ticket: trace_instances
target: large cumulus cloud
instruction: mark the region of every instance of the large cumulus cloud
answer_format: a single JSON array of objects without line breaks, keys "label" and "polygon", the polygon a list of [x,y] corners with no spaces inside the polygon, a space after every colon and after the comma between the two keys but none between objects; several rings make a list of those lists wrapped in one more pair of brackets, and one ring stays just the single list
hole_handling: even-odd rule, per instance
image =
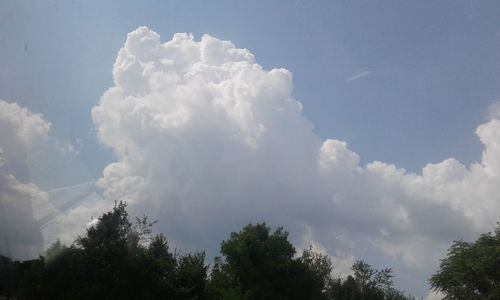
[{"label": "large cumulus cloud", "polygon": [[297,245],[313,244],[334,256],[339,263],[353,260],[353,254],[364,252],[395,258],[410,269],[431,271],[452,239],[471,238],[480,232],[490,230],[497,220],[500,209],[500,121],[495,118],[477,128],[476,133],[485,147],[481,162],[466,166],[452,158],[436,164],[427,164],[420,174],[413,174],[388,163],[374,162],[362,166],[358,154],[349,149],[346,142],[333,139],[323,141],[313,133],[311,122],[303,116],[301,103],[292,97],[292,74],[284,69],[265,70],[258,64],[250,51],[236,48],[232,43],[204,35],[198,42],[189,34],[175,34],[169,42],[161,43],[159,35],[143,26],[128,35],[113,67],[114,86],[105,93],[91,112],[101,142],[115,153],[116,161],[106,167],[99,182],[107,199],[127,200],[135,211],[152,213],[176,244],[189,247],[213,247],[231,231],[248,222],[265,221],[285,226],[296,234],[292,237]]}]

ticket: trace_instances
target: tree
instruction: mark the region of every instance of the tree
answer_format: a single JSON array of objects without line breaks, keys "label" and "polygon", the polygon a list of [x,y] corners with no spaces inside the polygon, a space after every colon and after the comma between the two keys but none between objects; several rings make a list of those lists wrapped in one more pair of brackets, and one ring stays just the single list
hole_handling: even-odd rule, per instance
[{"label": "tree", "polygon": [[103,214],[96,224],[87,229],[86,234],[78,238],[69,248],[57,241],[47,251],[45,256],[28,264],[29,269],[25,272],[19,299],[189,299],[205,299],[207,268],[204,263],[204,252],[184,255],[174,255],[170,252],[166,238],[161,234],[151,237],[152,232],[151,228],[155,222],[149,222],[146,217],[136,219],[135,225],[129,221],[125,203],[119,201],[111,211]]},{"label": "tree", "polygon": [[329,287],[326,292],[327,296],[327,299],[352,300],[356,300],[363,299],[362,293],[360,287],[354,278],[354,277],[349,275],[345,280],[338,278],[334,279],[331,283]]},{"label": "tree", "polygon": [[500,225],[492,232],[483,234],[474,242],[455,241],[449,249],[446,258],[442,259],[438,271],[432,275],[429,281],[433,289],[444,294],[444,299],[500,299]]},{"label": "tree", "polygon": [[325,299],[323,293],[331,277],[332,265],[330,260],[327,256],[316,253],[311,249],[307,250],[299,257],[295,257],[296,250],[288,240],[288,233],[280,226],[273,233],[265,223],[247,225],[239,232],[233,232],[228,240],[223,241],[221,245],[221,253],[223,257],[216,260],[210,278],[208,289],[209,295],[214,299]]},{"label": "tree", "polygon": [[112,211],[105,213],[99,218],[97,223],[89,228],[84,236],[77,238],[75,245],[82,253],[73,261],[79,265],[79,269],[82,274],[83,287],[82,288],[85,294],[85,298],[92,297],[104,299],[128,298],[134,296],[138,297],[141,290],[140,285],[144,280],[142,274],[134,272],[137,259],[140,259],[139,240],[138,233],[134,232],[132,225],[128,218],[128,213],[126,209],[126,203],[120,202],[115,205]]},{"label": "tree", "polygon": [[195,252],[197,253],[180,256],[177,261],[177,265],[175,285],[175,295],[174,299],[180,300],[189,299],[197,300],[206,299],[206,291],[207,271],[208,267],[204,265],[205,256],[205,252]]},{"label": "tree", "polygon": [[137,218],[134,225],[129,221],[126,203],[118,202],[113,209],[99,217],[97,223],[87,229],[86,233],[68,247],[57,240],[39,259],[22,262],[13,262],[0,256],[0,276],[11,280],[7,282],[0,281],[0,296],[14,297],[18,299],[104,299],[231,300],[341,300],[345,299],[368,300],[398,300],[408,299],[392,287],[392,271],[388,269],[376,270],[363,261],[357,261],[353,266],[353,275],[345,279],[332,277],[333,266],[329,256],[307,249],[298,257],[295,249],[288,240],[288,233],[281,227],[273,231],[264,223],[245,226],[241,231],[232,233],[229,238],[221,243],[221,257],[217,258],[208,277],[204,251],[183,254],[175,250],[171,252],[167,239],[163,234],[152,235],[152,227],[155,222],[148,222],[147,217]]},{"label": "tree", "polygon": [[224,263],[220,257],[215,257],[214,265],[211,271],[207,288],[207,294],[209,299],[218,300],[236,300],[240,299],[240,290],[237,284],[227,270],[227,264]]},{"label": "tree", "polygon": [[303,297],[309,297],[309,299],[326,299],[326,291],[333,281],[332,275],[333,265],[329,256],[318,252],[313,251],[312,245],[308,250],[304,250],[302,254],[295,262],[301,270],[294,273],[302,277],[296,280],[297,284],[301,284],[302,294]]},{"label": "tree", "polygon": [[152,238],[151,242],[147,248],[146,253],[148,260],[149,288],[151,295],[149,298],[158,299],[162,297],[169,299],[173,297],[174,293],[174,283],[177,261],[173,254],[170,252],[167,240],[163,234],[158,234]]},{"label": "tree", "polygon": [[225,260],[224,270],[227,274],[232,286],[238,288],[241,299],[283,299],[289,285],[287,273],[289,269],[295,253],[295,248],[288,242],[288,233],[281,228],[276,229],[271,235],[270,228],[264,223],[255,225],[250,224],[245,227],[238,233],[233,232],[228,240],[223,241],[221,245],[221,252]]},{"label": "tree", "polygon": [[343,280],[339,278],[332,280],[330,285],[327,291],[328,299],[357,300],[401,300],[412,299],[412,297],[407,297],[401,292],[393,287],[392,274],[392,270],[388,268],[377,270],[367,263],[361,260],[358,260],[352,265],[353,275],[349,275],[346,279]]}]

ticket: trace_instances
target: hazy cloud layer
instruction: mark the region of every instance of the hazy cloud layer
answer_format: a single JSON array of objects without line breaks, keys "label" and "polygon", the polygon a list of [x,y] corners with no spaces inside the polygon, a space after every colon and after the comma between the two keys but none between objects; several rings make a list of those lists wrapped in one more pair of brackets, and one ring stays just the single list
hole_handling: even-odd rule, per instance
[{"label": "hazy cloud layer", "polygon": [[229,232],[248,222],[266,221],[274,225],[285,225],[292,233],[297,246],[312,244],[332,255],[339,266],[352,262],[354,253],[368,253],[367,260],[381,255],[401,261],[409,270],[430,272],[453,239],[474,239],[478,233],[491,230],[498,218],[500,205],[500,121],[494,118],[478,127],[476,132],[485,148],[480,162],[467,166],[452,158],[436,164],[427,164],[420,174],[409,173],[391,164],[375,162],[362,166],[358,155],[347,147],[346,142],[332,139],[324,141],[313,133],[311,123],[303,116],[301,103],[292,97],[292,74],[286,69],[264,70],[248,50],[236,48],[232,43],[204,35],[198,42],[189,34],[175,34],[170,41],[161,44],[159,35],[144,26],[130,33],[113,66],[114,85],[102,97],[98,105],[93,108],[92,115],[101,143],[113,150],[117,161],[106,167],[98,183],[107,199],[128,200],[134,213],[145,212],[160,220],[160,226],[177,245],[184,247],[207,247],[213,250]]},{"label": "hazy cloud layer", "polygon": [[36,257],[42,250],[43,239],[38,223],[34,216],[34,210],[32,200],[32,194],[40,194],[40,201],[47,201],[36,186],[27,182],[21,182],[16,177],[26,177],[26,164],[27,156],[33,151],[47,142],[50,124],[43,119],[41,115],[32,113],[16,104],[0,100],[0,254],[20,259]]},{"label": "hazy cloud layer", "polygon": [[[79,174],[80,170],[70,169],[74,166],[67,157],[76,156],[77,152],[71,144],[62,142],[49,134],[51,125],[41,114],[34,113],[26,108],[20,107],[17,103],[0,100],[0,255],[8,256],[15,259],[29,259],[34,258],[41,254],[44,249],[58,238],[67,243],[74,241],[77,236],[83,232],[91,217],[96,217],[112,206],[112,202],[97,201],[101,199],[95,194],[94,182],[87,182],[69,186],[65,186],[44,191],[37,186],[37,177],[43,176],[56,177],[61,174],[53,174],[58,171],[66,171],[69,177]],[[66,163],[67,170],[62,170],[56,165]],[[57,183],[56,178],[50,178],[44,181]]]}]

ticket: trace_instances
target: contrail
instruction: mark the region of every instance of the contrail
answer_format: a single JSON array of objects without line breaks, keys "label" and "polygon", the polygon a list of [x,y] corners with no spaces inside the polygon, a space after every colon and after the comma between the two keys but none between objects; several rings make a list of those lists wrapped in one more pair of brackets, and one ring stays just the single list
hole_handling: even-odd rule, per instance
[{"label": "contrail", "polygon": [[38,221],[40,225],[40,229],[42,230],[56,217],[61,214],[65,212],[82,200],[89,196],[93,191],[91,188],[90,190],[84,193],[65,203],[57,208],[57,211],[49,213],[50,214],[46,215],[38,220]]},{"label": "contrail", "polygon": [[369,71],[365,71],[365,72],[360,73],[351,77],[346,80],[348,82],[362,77],[370,74],[370,72]]},{"label": "contrail", "polygon": [[82,183],[74,185],[66,186],[49,190],[39,192],[34,195],[39,195],[45,193],[49,193],[61,191],[67,190],[83,186],[95,183],[95,181],[90,181],[88,182]]}]

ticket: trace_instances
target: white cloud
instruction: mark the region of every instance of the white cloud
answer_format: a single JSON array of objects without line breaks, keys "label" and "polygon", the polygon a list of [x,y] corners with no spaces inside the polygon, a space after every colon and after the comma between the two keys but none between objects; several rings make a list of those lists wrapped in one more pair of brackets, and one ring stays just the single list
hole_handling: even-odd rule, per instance
[{"label": "white cloud", "polygon": [[50,123],[44,120],[40,114],[33,113],[27,109],[21,107],[17,104],[0,100],[0,157],[3,173],[12,173],[18,177],[26,176],[25,163],[29,155],[44,145],[47,141],[50,128]]},{"label": "white cloud", "polygon": [[[32,181],[32,175],[33,159],[43,160],[47,157],[39,155],[47,149],[49,153],[57,153],[61,155],[71,154],[72,148],[59,143],[57,139],[49,137],[50,129],[50,123],[44,119],[42,115],[33,112],[16,104],[0,100],[0,254],[17,259],[30,259],[38,256],[48,244],[54,241],[58,237],[64,242],[70,242],[74,240],[75,236],[83,231],[91,212],[96,215],[102,211],[96,212],[96,208],[102,208],[105,203],[90,202],[76,208],[63,209],[69,201],[82,197],[78,194],[65,193],[66,200],[60,205],[55,205],[54,193],[68,192],[68,187],[43,191]],[[52,156],[52,163],[58,163],[58,156]],[[83,188],[82,184],[70,188]],[[61,153],[61,149],[65,149],[65,153]]]},{"label": "white cloud", "polygon": [[[46,222],[43,225],[44,249],[54,242],[58,239],[63,243],[68,245],[73,242],[88,228],[89,224],[93,224],[102,213],[110,210],[113,206],[113,201],[102,201],[102,198],[94,193],[86,195],[77,205],[68,209],[62,209],[54,207],[50,216],[46,213],[44,214]],[[77,193],[69,197],[69,199],[78,199],[78,195],[82,193]]]},{"label": "white cloud", "polygon": [[0,155],[3,161],[4,171],[7,166],[8,160],[12,158],[21,158],[25,160],[30,151],[33,151],[42,146],[47,142],[50,123],[44,120],[40,114],[33,113],[27,109],[21,107],[16,103],[11,103],[0,99]]},{"label": "white cloud", "polygon": [[488,108],[488,113],[487,115],[488,119],[493,119],[495,118],[500,119],[500,102],[494,102],[490,104]]},{"label": "white cloud", "polygon": [[216,249],[221,239],[247,222],[267,221],[275,225],[283,225],[290,230],[297,245],[308,241],[347,261],[352,261],[352,253],[372,253],[393,258],[404,263],[408,271],[423,269],[431,272],[453,239],[472,239],[478,233],[490,230],[497,220],[500,209],[500,121],[494,119],[478,127],[476,132],[485,148],[481,162],[466,166],[454,159],[427,165],[420,174],[409,173],[390,164],[377,161],[361,167],[359,156],[348,148],[346,142],[335,140],[323,141],[313,133],[311,123],[302,114],[302,105],[292,96],[292,74],[284,69],[263,70],[248,50],[236,48],[232,43],[204,35],[198,42],[189,34],[176,34],[169,42],[161,43],[159,35],[143,26],[130,34],[113,67],[114,84],[91,111],[100,141],[115,152],[116,161],[105,168],[99,183],[108,199],[128,200],[133,211],[152,214],[175,243],[183,247],[200,247]]},{"label": "white cloud", "polygon": [[33,113],[26,108],[22,108],[17,104],[0,100],[0,126],[1,146],[5,155],[19,155],[19,151],[24,154],[28,151],[32,151],[46,142],[51,123],[45,121],[41,115]]},{"label": "white cloud", "polygon": [[67,141],[63,141],[56,139],[53,142],[53,146],[56,151],[60,154],[64,156],[74,156],[78,155],[80,152],[77,145],[76,147],[73,143]]},{"label": "white cloud", "polygon": [[423,299],[428,300],[439,300],[443,299],[444,295],[440,294],[442,293],[437,293],[432,291],[430,292],[429,292],[427,296]]},{"label": "white cloud", "polygon": [[[0,100],[0,231],[0,254],[22,259],[34,257],[41,253],[43,240],[37,221],[34,216],[31,194],[40,192],[38,188],[32,184],[20,182],[12,173],[22,177],[26,172],[25,163],[27,155],[32,151],[41,146],[47,141],[50,124],[44,120],[41,115],[33,113],[17,104]],[[40,202],[47,200],[40,194]]]},{"label": "white cloud", "polygon": [[0,173],[0,255],[23,259],[35,257],[41,252],[43,243],[42,236],[37,222],[33,215],[31,193],[38,191],[36,186],[28,184],[24,184],[16,180],[14,176]]}]

